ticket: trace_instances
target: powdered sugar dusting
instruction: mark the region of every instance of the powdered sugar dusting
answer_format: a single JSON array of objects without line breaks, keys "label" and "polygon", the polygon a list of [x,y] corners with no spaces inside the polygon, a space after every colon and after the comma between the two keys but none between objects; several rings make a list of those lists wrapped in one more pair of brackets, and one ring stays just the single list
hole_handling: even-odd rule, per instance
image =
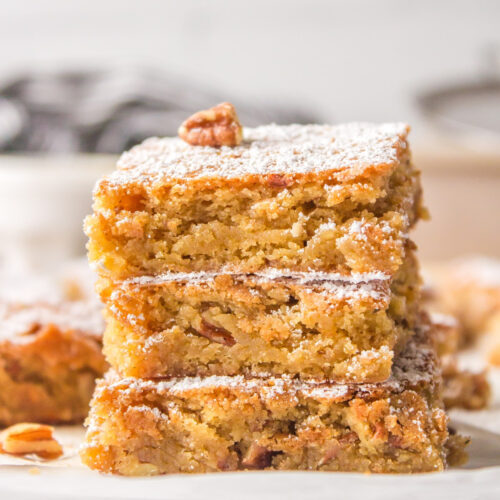
[{"label": "powdered sugar dusting", "polygon": [[203,178],[233,178],[279,174],[303,174],[309,172],[330,171],[335,172],[348,170],[359,171],[371,166],[397,165],[400,153],[406,146],[408,126],[400,123],[391,123],[378,125],[365,123],[353,123],[341,125],[296,125],[280,126],[273,124],[252,129],[244,129],[244,141],[240,146],[218,148],[191,146],[177,138],[151,138],[122,155],[118,163],[118,169],[106,179],[111,184],[141,181],[155,182],[168,179]]},{"label": "powdered sugar dusting", "polygon": [[219,276],[227,274],[235,278],[239,278],[243,279],[248,277],[260,281],[269,281],[290,280],[301,284],[325,282],[337,283],[341,286],[350,284],[354,285],[358,284],[369,283],[376,281],[390,281],[390,276],[380,271],[376,271],[367,273],[353,273],[346,275],[338,273],[331,273],[318,271],[298,272],[280,269],[268,268],[268,269],[250,274],[235,273],[213,272],[176,273],[172,272],[165,273],[155,276],[142,276],[131,278],[122,283],[127,284],[136,285],[157,284],[168,281],[197,282],[211,281]]},{"label": "powdered sugar dusting", "polygon": [[457,319],[453,316],[437,312],[432,311],[428,313],[432,324],[436,325],[442,325],[451,328],[455,328],[459,327],[459,323]]},{"label": "powdered sugar dusting", "polygon": [[477,256],[460,259],[454,262],[453,267],[454,269],[453,274],[461,281],[469,283],[476,283],[485,287],[500,288],[500,260],[483,256]]},{"label": "powdered sugar dusting", "polygon": [[59,303],[18,303],[0,302],[0,340],[6,340],[18,342],[27,342],[31,340],[29,334],[41,327],[52,324],[63,330],[75,330],[94,337],[101,337],[104,329],[104,323],[101,311],[101,305],[94,301],[71,301]]},{"label": "powdered sugar dusting", "polygon": [[[390,289],[389,290],[390,277],[382,272],[354,273],[347,275],[336,273],[314,272],[296,272],[270,268],[253,274],[229,274],[235,282],[245,283],[246,288],[251,288],[252,283],[261,284],[272,282],[298,285],[319,292],[323,292],[338,300],[350,300],[364,298],[369,298],[377,301],[389,299]],[[213,283],[216,278],[224,275],[226,273],[208,272],[197,272],[195,273],[166,273],[156,276],[143,276],[131,278],[123,283],[124,287],[133,286],[160,286],[164,283],[173,282],[201,285]]]},{"label": "powdered sugar dusting", "polygon": [[100,390],[108,388],[115,389],[125,393],[132,393],[140,391],[152,391],[163,394],[183,395],[189,397],[189,391],[224,389],[236,391],[257,392],[265,396],[272,396],[283,395],[294,398],[297,394],[318,399],[329,399],[340,400],[353,397],[357,395],[380,393],[398,393],[408,388],[413,388],[423,384],[435,384],[439,379],[440,375],[433,348],[426,343],[425,335],[419,333],[415,335],[413,339],[409,341],[405,349],[395,361],[392,375],[387,381],[378,383],[347,384],[328,382],[305,381],[285,376],[281,377],[249,378],[242,376],[220,376],[176,378],[161,380],[146,380],[134,378],[121,379],[112,371],[107,376],[107,382]]}]

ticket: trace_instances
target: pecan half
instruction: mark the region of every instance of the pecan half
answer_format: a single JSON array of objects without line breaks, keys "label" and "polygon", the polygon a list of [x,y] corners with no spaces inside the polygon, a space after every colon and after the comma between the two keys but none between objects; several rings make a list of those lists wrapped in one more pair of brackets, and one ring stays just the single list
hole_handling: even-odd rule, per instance
[{"label": "pecan half", "polygon": [[247,468],[258,469],[262,469],[270,466],[272,462],[273,452],[270,450],[256,443],[252,443],[246,453],[241,462],[243,466]]},{"label": "pecan half", "polygon": [[35,423],[20,423],[7,428],[0,433],[0,445],[3,453],[18,455],[25,455],[34,454],[45,459],[55,459],[61,456],[63,452],[62,446],[53,436],[53,427]]},{"label": "pecan half", "polygon": [[226,146],[236,146],[240,144],[242,140],[242,127],[240,123],[234,107],[231,103],[225,102],[206,110],[200,111],[194,114],[184,121],[178,130],[179,137],[189,144],[193,145],[217,147]]},{"label": "pecan half", "polygon": [[210,323],[203,318],[201,321],[200,329],[195,331],[201,335],[207,338],[212,341],[228,346],[233,346],[236,342],[232,336],[229,331],[222,327],[214,325]]}]

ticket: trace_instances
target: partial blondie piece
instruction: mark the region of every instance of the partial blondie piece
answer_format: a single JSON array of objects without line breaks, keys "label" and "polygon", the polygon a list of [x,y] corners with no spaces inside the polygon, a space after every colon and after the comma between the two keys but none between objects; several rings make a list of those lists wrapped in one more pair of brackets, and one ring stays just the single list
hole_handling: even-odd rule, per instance
[{"label": "partial blondie piece", "polygon": [[417,268],[414,261],[408,261],[398,287],[383,272],[346,276],[316,272],[283,274],[271,271],[248,275],[232,275],[201,273],[167,274],[156,277],[141,277],[118,283],[101,279],[98,287],[103,301],[107,306],[107,327],[104,337],[104,351],[109,362],[121,375],[145,378],[222,375],[270,376],[287,374],[307,379],[327,379],[344,382],[377,382],[385,380],[390,376],[393,358],[412,334],[418,318],[418,285]]},{"label": "partial blondie piece", "polygon": [[460,368],[458,361],[455,357],[451,356],[442,360],[443,392],[443,398],[444,404],[447,410],[454,408],[463,408],[469,410],[479,410],[488,407],[491,400],[492,393],[486,370],[478,371],[473,371]]},{"label": "partial blondie piece", "polygon": [[492,391],[488,379],[486,370],[477,371],[461,368],[457,354],[460,343],[460,336],[461,332],[459,323],[454,317],[437,313],[430,313],[430,319],[433,332],[432,336],[441,365],[443,381],[443,399],[446,409],[457,408],[464,408],[470,410],[478,410],[487,407],[491,399]]},{"label": "partial blondie piece", "polygon": [[177,138],[152,138],[122,155],[116,171],[98,183],[94,192],[94,213],[87,218],[85,226],[89,239],[89,260],[96,264],[100,274],[118,280],[143,275],[156,275],[167,272],[223,271],[230,273],[253,273],[268,267],[301,272],[316,271],[350,274],[379,271],[392,275],[403,262],[408,231],[422,213],[419,172],[412,164],[407,140],[408,126],[401,124],[349,124],[340,126],[318,125],[265,126],[244,131],[244,140],[240,146],[215,148],[189,145]]},{"label": "partial blondie piece", "polygon": [[455,450],[454,460],[462,460],[464,440],[458,436],[449,441],[446,416],[440,400],[440,375],[433,349],[421,341],[411,341],[398,360],[390,379],[380,384],[355,384],[313,383],[286,378],[246,379],[242,376],[174,379],[150,381],[132,378],[119,379],[113,372],[100,382],[94,396],[87,422],[86,441],[80,452],[83,462],[93,469],[127,475],[150,475],[166,473],[224,471],[246,469],[290,469],[331,471],[410,472],[439,471],[447,466],[447,446]]},{"label": "partial blondie piece", "polygon": [[429,287],[433,289],[433,297],[431,297],[431,306],[449,313],[457,318],[463,330],[461,344],[470,344],[483,334],[488,333],[497,318],[500,318],[500,260],[483,257],[460,258],[449,264],[431,267],[425,271],[430,275],[430,283]]},{"label": "partial blondie piece", "polygon": [[101,348],[102,333],[104,328],[100,308],[95,303],[69,302],[58,304],[24,304],[2,302],[0,309],[0,426],[6,426],[25,421],[33,421],[43,423],[70,423],[83,421],[88,412],[88,404],[92,395],[96,378],[102,376],[107,367]]},{"label": "partial blondie piece", "polygon": [[488,359],[491,364],[500,366],[500,260],[486,257],[470,257],[458,259],[445,265],[435,265],[425,270],[429,277],[429,307],[449,313],[458,319],[460,326],[460,347],[467,347],[481,339],[483,346],[488,353]]}]

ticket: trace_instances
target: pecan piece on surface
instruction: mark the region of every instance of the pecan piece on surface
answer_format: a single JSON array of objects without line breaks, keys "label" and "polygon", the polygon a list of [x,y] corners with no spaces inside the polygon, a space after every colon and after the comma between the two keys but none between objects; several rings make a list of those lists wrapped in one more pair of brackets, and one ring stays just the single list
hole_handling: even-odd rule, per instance
[{"label": "pecan piece on surface", "polygon": [[45,459],[55,459],[59,457],[64,453],[61,444],[53,437],[53,427],[35,423],[19,423],[7,428],[0,433],[0,448],[3,453],[15,455],[27,455],[34,454]]},{"label": "pecan piece on surface", "polygon": [[206,110],[200,111],[194,114],[184,121],[178,130],[179,137],[190,145],[207,146],[215,147],[228,146],[234,147],[240,144],[242,140],[242,127],[240,123],[234,106],[231,103],[225,102]]},{"label": "pecan piece on surface", "polygon": [[270,466],[272,462],[273,452],[265,447],[260,445],[256,443],[252,443],[246,453],[241,462],[243,466],[247,468],[258,469],[263,469]]},{"label": "pecan piece on surface", "polygon": [[201,321],[200,329],[196,330],[198,334],[202,335],[210,340],[230,347],[235,345],[236,341],[232,336],[229,331],[222,327],[214,325],[210,323],[203,318]]}]

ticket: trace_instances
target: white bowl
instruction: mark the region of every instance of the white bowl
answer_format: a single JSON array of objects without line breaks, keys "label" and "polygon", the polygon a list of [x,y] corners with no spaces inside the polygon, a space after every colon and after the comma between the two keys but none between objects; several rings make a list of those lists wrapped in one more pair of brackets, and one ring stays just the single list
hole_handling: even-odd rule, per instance
[{"label": "white bowl", "polygon": [[83,218],[91,211],[91,197],[93,186],[98,178],[113,170],[117,157],[110,155],[103,155],[81,154],[83,155],[56,156],[0,155],[0,251],[1,267],[5,266],[11,270],[16,267],[49,270],[64,260],[84,254],[85,238],[82,229]]}]

